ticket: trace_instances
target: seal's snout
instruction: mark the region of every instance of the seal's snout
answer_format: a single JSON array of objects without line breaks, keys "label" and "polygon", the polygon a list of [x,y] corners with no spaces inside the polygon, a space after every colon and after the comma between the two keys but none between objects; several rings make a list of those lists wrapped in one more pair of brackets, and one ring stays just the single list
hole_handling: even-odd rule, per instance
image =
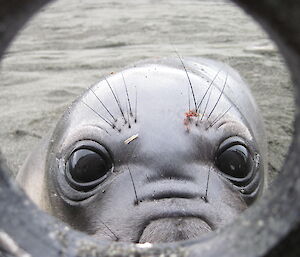
[{"label": "seal's snout", "polygon": [[152,243],[171,242],[197,238],[202,235],[212,231],[211,227],[203,220],[199,218],[193,217],[178,217],[176,218],[164,218],[152,221],[151,221],[149,225],[145,227],[141,236],[139,240],[139,243],[151,242]]},{"label": "seal's snout", "polygon": [[201,195],[199,194],[199,190],[195,184],[191,182],[188,182],[184,180],[164,179],[163,180],[154,182],[152,182],[146,185],[143,190],[143,194],[139,197],[139,201],[141,202],[148,201],[157,201],[165,199],[173,198],[192,199],[201,198]]}]

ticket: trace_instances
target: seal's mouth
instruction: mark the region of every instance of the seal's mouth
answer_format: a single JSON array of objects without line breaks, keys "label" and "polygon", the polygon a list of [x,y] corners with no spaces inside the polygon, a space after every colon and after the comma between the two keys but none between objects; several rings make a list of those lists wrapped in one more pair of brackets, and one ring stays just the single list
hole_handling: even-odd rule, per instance
[{"label": "seal's mouth", "polygon": [[198,238],[202,235],[212,231],[211,226],[206,222],[200,218],[196,217],[185,217],[179,216],[177,217],[160,218],[155,220],[150,221],[147,225],[143,230],[139,239],[138,243],[161,243],[178,241]]},{"label": "seal's mouth", "polygon": [[[197,190],[198,188],[192,183],[187,184],[180,181],[177,181],[171,185],[165,181],[160,181],[153,187],[149,187],[152,185],[146,185],[143,190],[143,194],[140,194],[139,201],[140,205],[136,208],[143,208],[145,204],[149,212],[145,213],[147,217],[140,229],[137,243],[159,243],[179,241],[198,238],[202,235],[212,231],[214,226],[209,221],[207,216],[209,205],[203,205],[202,197]],[[196,206],[202,206],[200,212]]]}]

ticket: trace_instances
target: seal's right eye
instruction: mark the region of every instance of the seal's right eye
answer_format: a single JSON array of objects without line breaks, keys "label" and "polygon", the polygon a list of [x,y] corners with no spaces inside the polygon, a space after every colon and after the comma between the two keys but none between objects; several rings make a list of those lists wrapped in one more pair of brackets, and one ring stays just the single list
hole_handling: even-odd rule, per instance
[{"label": "seal's right eye", "polygon": [[68,164],[70,174],[75,181],[80,183],[84,183],[91,182],[105,176],[107,174],[108,168],[105,160],[102,156],[95,152],[91,150],[85,149],[80,149],[74,152],[73,152],[69,159]]},{"label": "seal's right eye", "polygon": [[94,149],[90,147],[80,148],[73,151],[69,157],[66,163],[66,168],[65,173],[68,183],[75,189],[81,191],[87,191],[93,189],[107,178],[109,172],[112,168],[112,163],[105,149]]}]

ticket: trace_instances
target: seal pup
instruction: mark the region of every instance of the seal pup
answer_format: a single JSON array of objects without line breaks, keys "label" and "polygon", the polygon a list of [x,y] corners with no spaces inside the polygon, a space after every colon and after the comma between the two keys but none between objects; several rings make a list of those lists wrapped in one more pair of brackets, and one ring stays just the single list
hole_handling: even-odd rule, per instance
[{"label": "seal pup", "polygon": [[266,164],[266,145],[263,123],[258,109],[248,88],[236,71],[225,65],[208,59],[179,57],[144,61],[106,78],[90,88],[67,109],[55,128],[29,157],[18,175],[17,179],[28,195],[40,208],[67,223],[72,227],[101,239],[139,243],[169,242],[197,238],[230,222],[256,200],[262,193],[265,181],[264,168]]}]

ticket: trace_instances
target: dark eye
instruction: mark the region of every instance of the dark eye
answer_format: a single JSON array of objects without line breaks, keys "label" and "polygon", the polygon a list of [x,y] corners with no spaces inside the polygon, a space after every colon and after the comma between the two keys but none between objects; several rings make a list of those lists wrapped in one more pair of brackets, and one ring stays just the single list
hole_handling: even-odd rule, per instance
[{"label": "dark eye", "polygon": [[72,152],[67,161],[66,166],[66,176],[68,181],[73,188],[80,190],[86,191],[92,189],[103,181],[104,181],[112,167],[112,164],[105,149],[90,149],[89,147],[78,149]]},{"label": "dark eye", "polygon": [[231,180],[238,182],[247,182],[243,180],[250,178],[249,177],[253,169],[254,161],[247,145],[248,145],[242,138],[235,136],[236,137],[231,137],[223,141],[219,147],[218,152],[217,150],[216,156],[215,163],[218,168],[225,176]]},{"label": "dark eye", "polygon": [[241,145],[235,145],[229,147],[217,155],[216,163],[219,169],[224,173],[232,177],[238,178],[242,178],[246,177],[251,170],[250,160],[251,160],[250,154],[245,146]]},{"label": "dark eye", "polygon": [[227,179],[232,184],[234,188],[240,192],[244,199],[247,204],[251,204],[262,192],[263,182],[264,177],[263,174],[263,166],[260,162],[260,155],[257,147],[255,142],[249,142],[242,138],[237,136],[233,136],[224,140],[219,146],[215,156],[215,164],[221,173],[221,175]]},{"label": "dark eye", "polygon": [[80,149],[72,153],[68,162],[69,166],[69,171],[72,177],[76,182],[83,183],[91,182],[100,178],[106,175],[108,168],[105,161],[102,156],[95,152],[91,150],[85,149]]}]

